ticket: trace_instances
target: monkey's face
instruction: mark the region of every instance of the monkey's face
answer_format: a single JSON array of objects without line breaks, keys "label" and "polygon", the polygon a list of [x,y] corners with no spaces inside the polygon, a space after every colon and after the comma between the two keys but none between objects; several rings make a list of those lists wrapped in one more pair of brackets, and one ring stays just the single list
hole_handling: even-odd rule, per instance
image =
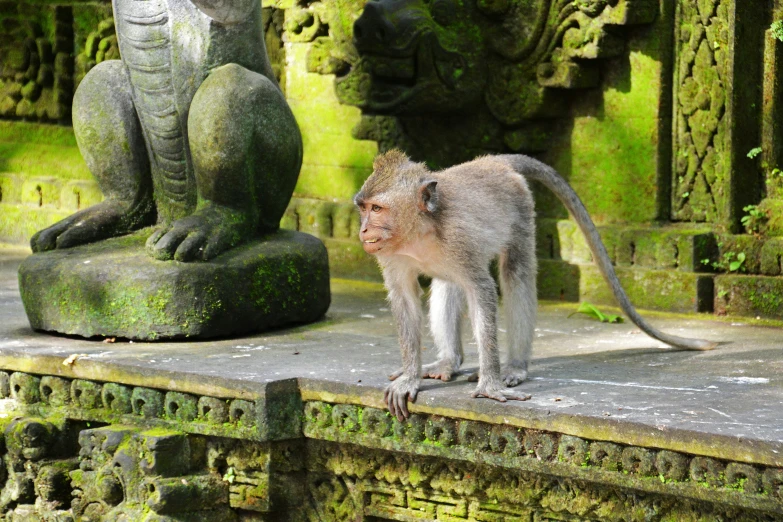
[{"label": "monkey's face", "polygon": [[359,235],[364,250],[369,254],[377,254],[384,250],[388,253],[393,250],[395,245],[394,222],[392,213],[390,207],[386,205],[384,201],[373,198],[369,198],[366,200],[359,200],[356,202],[361,218],[361,225]]}]

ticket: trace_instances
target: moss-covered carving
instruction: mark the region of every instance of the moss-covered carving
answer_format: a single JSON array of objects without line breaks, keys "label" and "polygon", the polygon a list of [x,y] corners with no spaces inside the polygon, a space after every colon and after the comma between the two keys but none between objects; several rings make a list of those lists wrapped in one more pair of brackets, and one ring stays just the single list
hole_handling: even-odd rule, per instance
[{"label": "moss-covered carving", "polygon": [[[783,515],[783,469],[747,460],[746,456],[721,458],[588,438],[550,431],[419,413],[403,424],[391,418],[385,410],[352,404],[302,401],[294,381],[270,383],[257,399],[198,397],[188,393],[53,376],[0,372],[0,395],[16,397],[14,418],[0,419],[4,440],[4,466],[0,466],[0,513],[13,520],[194,520],[214,521],[259,520],[343,522],[347,520],[463,520],[467,521],[554,520],[704,520],[773,521]],[[243,418],[249,414],[257,423],[253,429],[243,429]]]},{"label": "moss-covered carving", "polygon": [[3,35],[0,45],[0,117],[57,122],[69,122],[73,87],[73,27],[72,12],[69,7],[61,6],[42,7],[24,3],[9,3],[0,10],[0,31]]},{"label": "moss-covered carving", "polygon": [[724,211],[729,191],[727,176],[728,163],[726,105],[727,101],[726,86],[729,76],[728,66],[730,57],[729,40],[730,32],[728,14],[730,1],[705,1],[701,2],[678,2],[679,24],[676,28],[677,58],[675,69],[675,116],[674,123],[675,149],[673,161],[675,181],[672,185],[672,214],[675,219],[689,221],[717,221]]},{"label": "moss-covered carving", "polygon": [[[310,53],[309,69],[337,74],[336,89],[341,102],[360,107],[369,114],[389,116],[370,116],[355,130],[356,137],[376,139],[384,149],[396,145],[436,166],[444,166],[488,152],[507,150],[533,152],[545,149],[551,129],[547,119],[564,114],[566,103],[558,91],[598,85],[599,77],[595,59],[618,56],[624,49],[623,41],[606,28],[611,25],[649,24],[658,13],[655,2],[602,1],[574,2],[485,2],[440,0],[428,3],[409,0],[372,2],[367,4],[352,30],[345,25],[362,5],[324,2],[330,30],[335,23],[339,27],[328,37],[318,38]],[[356,47],[349,44],[352,33]]]}]

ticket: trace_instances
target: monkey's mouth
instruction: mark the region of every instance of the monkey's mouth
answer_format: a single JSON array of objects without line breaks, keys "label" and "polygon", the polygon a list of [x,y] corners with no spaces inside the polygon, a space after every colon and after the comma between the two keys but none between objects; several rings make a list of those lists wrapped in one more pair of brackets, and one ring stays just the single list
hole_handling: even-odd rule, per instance
[{"label": "monkey's mouth", "polygon": [[362,241],[362,246],[364,250],[367,254],[374,255],[379,253],[383,248],[385,244],[382,237],[375,237],[377,238],[367,239]]}]

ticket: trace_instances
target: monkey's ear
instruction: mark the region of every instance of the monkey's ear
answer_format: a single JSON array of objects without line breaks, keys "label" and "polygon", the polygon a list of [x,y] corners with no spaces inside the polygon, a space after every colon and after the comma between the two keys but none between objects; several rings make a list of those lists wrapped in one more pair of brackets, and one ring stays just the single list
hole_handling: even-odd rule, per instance
[{"label": "monkey's ear", "polygon": [[418,204],[419,208],[422,212],[433,213],[438,209],[438,194],[436,190],[437,181],[433,180],[428,181],[424,181],[420,184],[419,191],[419,199]]}]

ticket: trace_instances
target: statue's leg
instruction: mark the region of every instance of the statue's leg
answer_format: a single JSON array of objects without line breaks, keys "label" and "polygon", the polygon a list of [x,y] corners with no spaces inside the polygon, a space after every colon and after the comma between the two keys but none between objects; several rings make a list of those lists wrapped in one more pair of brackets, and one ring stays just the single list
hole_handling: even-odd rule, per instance
[{"label": "statue's leg", "polygon": [[151,195],[151,178],[149,162],[140,124],[133,105],[129,81],[120,60],[111,60],[100,63],[87,74],[74,95],[73,110],[73,125],[78,145],[89,169],[96,179],[105,197],[103,202],[85,209],[35,234],[31,240],[31,247],[35,252],[74,246],[124,234],[141,227],[154,223],[154,207]]},{"label": "statue's leg", "polygon": [[169,225],[162,226],[149,238],[147,245],[151,255],[160,259],[174,258],[181,261],[210,258],[250,238],[259,231],[276,230],[293,192],[301,165],[302,151],[301,137],[292,113],[279,89],[265,77],[233,63],[215,69],[204,81],[193,98],[188,121],[189,142],[198,191],[198,204],[196,212]]}]

